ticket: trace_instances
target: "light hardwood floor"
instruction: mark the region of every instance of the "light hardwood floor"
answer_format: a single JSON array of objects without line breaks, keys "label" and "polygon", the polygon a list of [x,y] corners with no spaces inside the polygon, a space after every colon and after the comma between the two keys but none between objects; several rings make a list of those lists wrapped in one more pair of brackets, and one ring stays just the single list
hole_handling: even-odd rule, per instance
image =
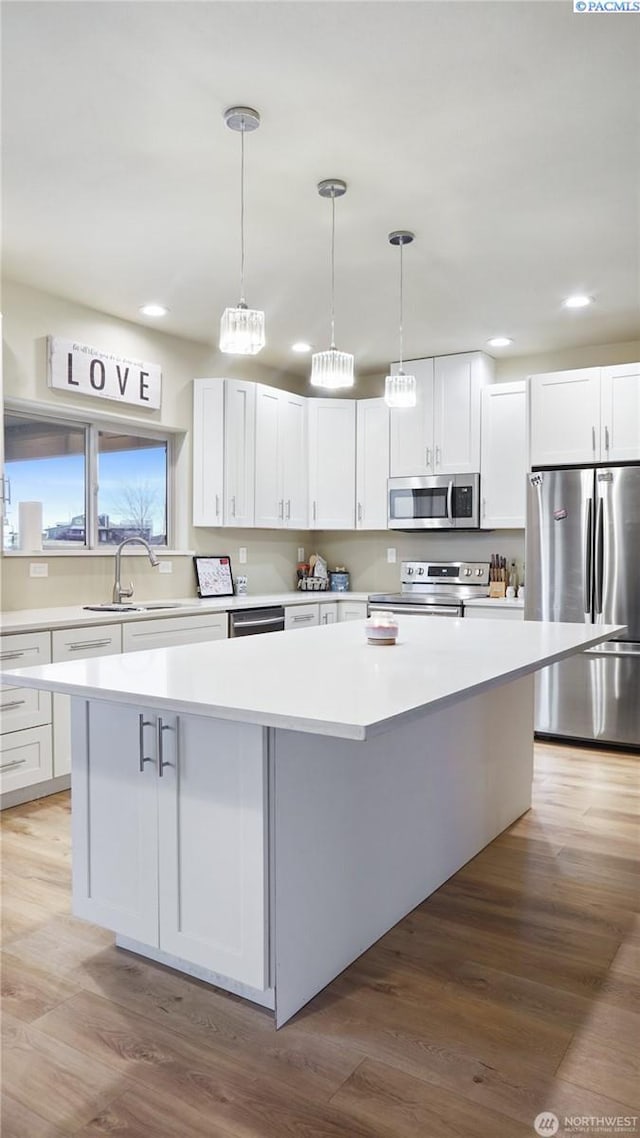
[{"label": "light hardwood floor", "polygon": [[114,1135],[127,1138],[530,1138],[537,1113],[552,1109],[557,1115],[639,1115],[640,1002],[637,981],[640,953],[638,835],[640,764],[638,757],[543,745],[537,747],[534,808],[367,952],[277,1034],[268,1013],[114,948],[112,935],[70,917],[69,797],[60,795],[5,812],[2,819],[3,905],[2,995],[3,1061],[2,1138],[54,1138]]}]

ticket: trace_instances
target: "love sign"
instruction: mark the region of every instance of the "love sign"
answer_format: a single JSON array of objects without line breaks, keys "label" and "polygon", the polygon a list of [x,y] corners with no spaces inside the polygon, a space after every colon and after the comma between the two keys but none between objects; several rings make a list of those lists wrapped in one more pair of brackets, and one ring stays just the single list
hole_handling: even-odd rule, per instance
[{"label": "love sign", "polygon": [[156,411],[161,405],[161,369],[159,365],[129,359],[113,354],[104,352],[71,340],[50,336],[48,340],[48,383],[50,387],[80,394],[113,400]]}]

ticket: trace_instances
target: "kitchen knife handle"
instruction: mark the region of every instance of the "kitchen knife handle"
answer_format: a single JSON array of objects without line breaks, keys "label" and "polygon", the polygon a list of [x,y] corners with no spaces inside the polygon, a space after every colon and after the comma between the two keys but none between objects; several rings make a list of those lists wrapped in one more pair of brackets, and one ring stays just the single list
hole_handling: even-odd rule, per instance
[{"label": "kitchen knife handle", "polygon": [[586,504],[585,530],[584,563],[583,569],[584,577],[583,607],[586,614],[590,613],[592,602],[592,551],[593,543],[592,539],[593,519],[593,502],[591,498],[588,498]]}]

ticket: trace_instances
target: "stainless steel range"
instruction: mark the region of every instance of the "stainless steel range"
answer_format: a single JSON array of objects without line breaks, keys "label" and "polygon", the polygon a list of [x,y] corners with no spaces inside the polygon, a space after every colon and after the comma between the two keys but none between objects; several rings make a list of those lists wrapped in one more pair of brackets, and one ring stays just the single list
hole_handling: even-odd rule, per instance
[{"label": "stainless steel range", "polygon": [[394,594],[375,594],[369,596],[369,612],[384,610],[400,614],[415,614],[429,616],[463,617],[464,600],[487,596],[489,592],[489,562],[457,562],[407,561],[401,563],[401,592]]}]

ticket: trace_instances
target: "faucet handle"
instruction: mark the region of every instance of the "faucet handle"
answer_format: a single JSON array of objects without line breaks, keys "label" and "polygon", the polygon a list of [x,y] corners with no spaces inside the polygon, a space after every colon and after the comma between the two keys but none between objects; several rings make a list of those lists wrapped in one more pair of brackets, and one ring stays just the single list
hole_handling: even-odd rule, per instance
[{"label": "faucet handle", "polygon": [[121,597],[126,598],[132,598],[134,591],[134,584],[132,580],[131,580],[128,587],[120,586],[120,591]]}]

